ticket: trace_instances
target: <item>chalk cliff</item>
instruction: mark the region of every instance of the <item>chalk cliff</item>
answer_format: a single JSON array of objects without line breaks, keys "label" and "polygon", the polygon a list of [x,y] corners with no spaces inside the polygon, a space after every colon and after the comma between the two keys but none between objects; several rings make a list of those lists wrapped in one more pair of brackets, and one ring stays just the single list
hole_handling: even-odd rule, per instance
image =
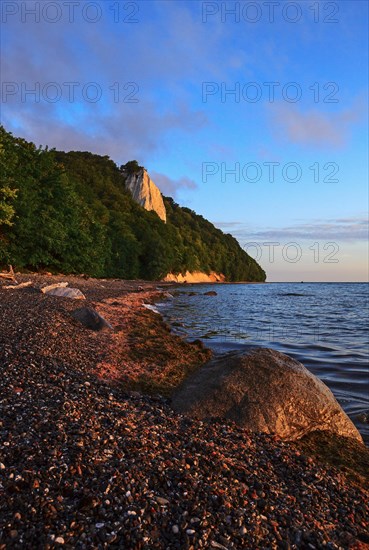
[{"label": "chalk cliff", "polygon": [[164,279],[165,282],[190,283],[204,283],[225,282],[226,278],[223,274],[219,274],[212,272],[208,274],[201,272],[191,272],[187,271],[184,275],[178,274],[168,273]]},{"label": "chalk cliff", "polygon": [[125,184],[131,193],[134,200],[147,210],[156,212],[159,217],[166,223],[166,211],[162,195],[159,189],[151,179],[148,173],[144,168],[140,168],[139,170],[133,173],[123,173],[126,177]]}]

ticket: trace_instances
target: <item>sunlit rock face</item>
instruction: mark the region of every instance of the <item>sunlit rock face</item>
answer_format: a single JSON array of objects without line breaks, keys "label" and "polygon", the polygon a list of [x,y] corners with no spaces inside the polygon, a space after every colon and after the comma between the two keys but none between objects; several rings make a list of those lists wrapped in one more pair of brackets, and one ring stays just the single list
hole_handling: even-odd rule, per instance
[{"label": "sunlit rock face", "polygon": [[156,212],[159,217],[166,223],[166,211],[163,199],[160,190],[151,179],[149,175],[145,169],[140,169],[138,172],[127,175],[125,183],[126,186],[130,191],[134,200],[147,210]]},{"label": "sunlit rock face", "polygon": [[350,437],[362,442],[361,435],[342,409],[327,386],[298,362],[286,355],[270,349],[256,348],[244,355],[227,355],[213,360],[202,367],[186,380],[174,395],[172,403],[175,410],[181,413],[187,413],[198,419],[207,420],[220,417],[231,420],[243,427],[256,432],[274,433],[284,439],[295,440],[313,431],[327,431],[333,434]]},{"label": "sunlit rock face", "polygon": [[163,280],[166,282],[189,283],[204,283],[225,282],[225,276],[221,273],[219,274],[212,272],[208,274],[201,272],[191,272],[187,271],[184,275],[182,274],[178,274],[168,273]]}]

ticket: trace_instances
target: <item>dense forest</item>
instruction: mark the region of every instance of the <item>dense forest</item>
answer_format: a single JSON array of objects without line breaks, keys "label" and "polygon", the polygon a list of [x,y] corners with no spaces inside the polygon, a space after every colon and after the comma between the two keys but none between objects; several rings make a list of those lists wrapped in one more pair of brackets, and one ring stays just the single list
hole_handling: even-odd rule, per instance
[{"label": "dense forest", "polygon": [[[170,198],[164,198],[167,214],[167,224],[163,223],[155,213],[146,211],[134,201],[125,187],[122,171],[108,156],[101,156],[86,152],[60,152],[39,147],[13,135],[0,126],[0,268],[10,263],[18,269],[41,270],[66,273],[82,273],[97,277],[160,279],[169,272],[178,273],[197,271],[223,273],[229,281],[265,281],[265,273],[257,263],[241,249],[238,243],[231,235],[223,233],[209,222],[188,208],[182,208]],[[137,164],[131,161],[124,166],[134,170]]]}]

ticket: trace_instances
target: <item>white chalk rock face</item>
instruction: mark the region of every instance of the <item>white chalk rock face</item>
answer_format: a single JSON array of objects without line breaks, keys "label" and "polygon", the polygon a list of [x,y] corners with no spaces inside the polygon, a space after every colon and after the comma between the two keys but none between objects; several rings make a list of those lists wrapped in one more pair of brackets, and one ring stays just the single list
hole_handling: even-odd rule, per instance
[{"label": "white chalk rock face", "polygon": [[141,169],[137,172],[132,174],[128,174],[126,178],[125,184],[131,193],[134,200],[147,210],[156,212],[159,217],[166,223],[166,211],[162,195],[159,189],[151,179],[146,170]]}]

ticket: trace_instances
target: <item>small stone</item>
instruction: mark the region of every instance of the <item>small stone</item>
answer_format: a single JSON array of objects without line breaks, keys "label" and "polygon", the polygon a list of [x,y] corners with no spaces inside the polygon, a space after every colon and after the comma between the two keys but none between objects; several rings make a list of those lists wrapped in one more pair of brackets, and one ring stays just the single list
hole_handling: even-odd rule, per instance
[{"label": "small stone", "polygon": [[369,533],[361,532],[359,532],[357,537],[359,541],[364,543],[369,544]]},{"label": "small stone", "polygon": [[158,497],[155,497],[156,502],[161,505],[165,505],[169,504],[169,500],[166,499],[162,497],[156,496]]},{"label": "small stone", "polygon": [[65,542],[63,537],[62,536],[58,536],[55,540],[55,543],[60,544],[64,544]]},{"label": "small stone", "polygon": [[4,470],[6,468],[4,464],[1,462],[0,463],[0,470]]},{"label": "small stone", "polygon": [[215,541],[211,541],[211,547],[220,549],[221,550],[228,550],[227,547],[226,547],[219,543]]},{"label": "small stone", "polygon": [[247,530],[245,526],[241,526],[240,530],[240,534],[241,536],[245,536],[247,532]]},{"label": "small stone", "polygon": [[173,534],[177,535],[179,533],[179,529],[178,525],[174,525],[173,524],[172,529]]},{"label": "small stone", "polygon": [[189,536],[193,536],[191,535],[195,534],[195,530],[191,529],[187,529],[186,532],[186,534]]},{"label": "small stone", "polygon": [[192,523],[192,524],[201,522],[201,519],[197,517],[192,518],[190,519],[190,523]]},{"label": "small stone", "polygon": [[18,535],[18,531],[16,530],[11,530],[10,533],[10,537],[12,538],[16,538]]}]

